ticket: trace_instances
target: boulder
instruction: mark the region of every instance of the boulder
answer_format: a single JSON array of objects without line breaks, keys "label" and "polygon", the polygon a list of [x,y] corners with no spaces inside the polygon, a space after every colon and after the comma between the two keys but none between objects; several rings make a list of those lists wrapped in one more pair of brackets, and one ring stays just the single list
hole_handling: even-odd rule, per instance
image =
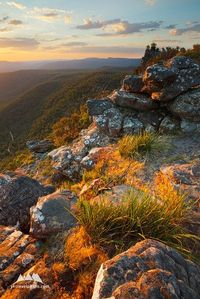
[{"label": "boulder", "polygon": [[13,172],[8,172],[4,174],[0,174],[0,225],[14,225],[19,224],[20,229],[23,231],[28,231],[29,229],[30,217],[30,213],[29,208],[35,205],[39,197],[47,194],[47,190],[37,181],[29,177]]},{"label": "boulder", "polygon": [[174,249],[154,240],[148,239],[138,243],[126,251],[103,263],[97,275],[92,299],[127,299],[132,298],[136,299],[153,298],[172,298],[193,299],[200,298],[200,267],[192,262],[186,259]]},{"label": "boulder", "polygon": [[144,84],[143,85],[143,81],[142,76],[138,75],[128,75],[124,78],[123,82],[122,89],[127,92],[136,93],[140,93],[142,89]]},{"label": "boulder", "polygon": [[124,199],[127,194],[132,193],[130,192],[134,189],[130,186],[125,184],[120,184],[122,185],[117,185],[109,188],[109,187],[98,190],[99,193],[101,193],[90,201],[94,203],[96,203],[94,202],[105,200],[112,203],[116,204],[120,204]]},{"label": "boulder", "polygon": [[131,117],[127,116],[124,118],[123,125],[123,134],[126,135],[131,135],[140,133],[143,129],[144,127],[143,123],[137,118],[135,117]]},{"label": "boulder", "polygon": [[167,62],[165,66],[158,64],[153,65],[147,68],[143,76],[144,84],[143,92],[148,92],[153,100],[157,100],[163,102],[167,102],[174,99],[177,96],[185,92],[192,87],[196,86],[200,84],[200,65],[196,63],[191,59],[186,57],[174,57]]},{"label": "boulder", "polygon": [[2,285],[2,291],[5,291],[6,288],[10,286],[13,281],[17,280],[18,276],[22,273],[36,261],[38,260],[39,254],[38,245],[37,247],[36,241],[29,236],[16,229],[15,227],[10,227],[0,226],[0,240],[1,238],[0,247],[0,288]]},{"label": "boulder", "polygon": [[170,111],[175,115],[181,118],[181,119],[185,119],[194,122],[199,122],[200,124],[200,88],[196,89],[194,89],[177,97],[169,107]]},{"label": "boulder", "polygon": [[53,148],[53,144],[52,141],[48,140],[40,140],[42,141],[30,140],[32,141],[27,141],[26,145],[30,151],[32,151],[36,153],[45,153],[52,149]]},{"label": "boulder", "polygon": [[101,133],[95,125],[94,127],[82,131],[79,139],[74,141],[71,146],[62,146],[50,152],[48,155],[53,161],[53,168],[57,170],[57,172],[61,174],[68,179],[75,182],[80,180],[82,176],[83,170],[86,166],[92,167],[91,161],[86,161],[89,159],[85,158],[93,147],[98,147],[107,146],[110,142],[110,138],[102,132]]},{"label": "boulder", "polygon": [[127,108],[133,109],[138,111],[142,111],[151,110],[158,108],[158,103],[155,102],[145,95],[134,93],[130,93],[123,91],[119,90],[121,91],[114,91],[110,98],[116,105]]},{"label": "boulder", "polygon": [[40,239],[46,238],[51,235],[59,232],[68,230],[76,225],[76,220],[72,213],[74,211],[76,202],[77,202],[77,197],[71,192],[66,190],[62,190],[64,191],[54,193],[44,197],[40,198],[35,206],[30,209],[31,219],[31,223],[30,234],[34,236],[35,238]]},{"label": "boulder", "polygon": [[188,199],[194,201],[198,200],[198,205],[200,205],[199,198],[200,200],[200,162],[193,162],[195,163],[179,164],[174,164],[169,166],[165,166],[161,168],[161,172],[167,176],[171,181],[177,187],[183,192],[186,194]]},{"label": "boulder", "polygon": [[116,108],[112,108],[107,110],[101,115],[100,115],[95,118],[95,123],[100,131],[112,137],[115,137],[119,136],[122,128],[122,124],[123,118],[122,113]]},{"label": "boulder", "polygon": [[110,109],[114,107],[113,103],[107,98],[102,98],[104,99],[100,99],[88,100],[87,103],[88,112],[90,116],[95,116],[103,114],[104,111]]},{"label": "boulder", "polygon": [[182,119],[180,123],[180,125],[182,132],[187,133],[196,133],[194,132],[200,133],[200,124],[199,124],[195,122],[190,121],[185,119]]},{"label": "boulder", "polygon": [[168,116],[166,116],[161,122],[159,127],[159,131],[163,133],[172,133],[176,131],[180,128],[179,125],[179,124],[178,120],[173,118],[174,117]]}]

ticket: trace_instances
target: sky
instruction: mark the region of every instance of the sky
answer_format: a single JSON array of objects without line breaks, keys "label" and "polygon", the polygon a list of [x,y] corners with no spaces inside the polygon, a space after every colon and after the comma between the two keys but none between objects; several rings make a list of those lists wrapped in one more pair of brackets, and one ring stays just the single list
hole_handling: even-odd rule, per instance
[{"label": "sky", "polygon": [[141,57],[147,44],[155,41],[159,47],[172,46],[177,46],[189,48],[196,43],[200,43],[200,0],[55,0],[22,0],[16,1],[8,0],[0,0],[0,61],[21,61],[44,60],[67,59],[77,59],[91,57],[115,57],[134,58]]}]

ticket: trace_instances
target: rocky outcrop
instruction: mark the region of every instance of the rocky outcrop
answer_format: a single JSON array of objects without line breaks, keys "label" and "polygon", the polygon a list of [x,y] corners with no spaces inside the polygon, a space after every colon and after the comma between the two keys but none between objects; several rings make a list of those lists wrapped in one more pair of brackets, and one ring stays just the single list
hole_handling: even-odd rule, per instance
[{"label": "rocky outcrop", "polygon": [[186,93],[177,97],[169,107],[169,108],[173,114],[183,119],[193,122],[200,123],[200,88],[196,88],[198,89],[194,89],[191,91],[189,91]]},{"label": "rocky outcrop", "polygon": [[171,100],[175,99],[175,97],[185,92],[190,88],[196,86],[200,84],[200,66],[191,59],[184,57],[178,56],[173,58],[166,63],[166,66],[158,64],[153,65],[147,68],[145,72],[143,77],[144,83],[143,91],[149,93],[153,100],[157,100],[163,102],[167,102]]},{"label": "rocky outcrop", "polygon": [[30,232],[35,238],[40,239],[46,238],[50,236],[59,232],[66,231],[75,226],[77,221],[76,220],[72,213],[75,208],[75,205],[77,201],[77,197],[69,191],[63,191],[54,193],[44,197],[42,197],[38,200],[37,204],[30,209],[31,219],[31,225]]},{"label": "rocky outcrop", "polygon": [[110,97],[111,101],[112,101],[118,106],[122,107],[129,108],[140,111],[152,110],[158,108],[158,103],[153,101],[148,97],[144,95],[140,94],[124,92],[125,91],[114,91],[112,95]]},{"label": "rocky outcrop", "polygon": [[30,215],[29,208],[35,205],[39,197],[49,193],[47,188],[46,190],[38,181],[26,176],[12,172],[8,172],[0,175],[0,225],[14,225],[18,224],[20,229],[27,232],[29,230],[29,226],[30,220],[29,222]]},{"label": "rocky outcrop", "polygon": [[104,111],[110,109],[114,107],[114,106],[111,101],[107,98],[105,98],[98,100],[98,99],[94,101],[92,100],[88,100],[87,103],[88,111],[91,116],[95,116],[103,114]]},{"label": "rocky outcrop", "polygon": [[126,91],[127,92],[136,93],[140,93],[143,87],[144,83],[141,75],[128,75],[124,78],[122,86],[122,90]]},{"label": "rocky outcrop", "polygon": [[7,287],[12,283],[16,281],[19,275],[23,273],[38,260],[39,254],[38,247],[34,239],[18,230],[14,227],[10,227],[0,226],[0,297]]},{"label": "rocky outcrop", "polygon": [[97,275],[92,299],[120,299],[129,298],[142,299],[146,298],[150,299],[155,298],[172,298],[195,299],[200,297],[200,267],[188,260],[184,259],[182,255],[175,250],[157,241],[148,239],[138,243],[125,252],[116,256],[102,264]]},{"label": "rocky outcrop", "polygon": [[187,195],[188,199],[195,201],[200,199],[200,162],[193,163],[181,164],[174,164],[170,166],[164,166],[161,168],[161,172],[167,176],[172,182],[177,187],[181,190]]},{"label": "rocky outcrop", "polygon": [[45,153],[52,149],[53,147],[53,143],[49,140],[40,140],[42,141],[31,140],[26,143],[26,145],[30,151],[37,153]]},{"label": "rocky outcrop", "polygon": [[[79,181],[85,168],[85,161],[87,156],[92,148],[97,147],[107,146],[111,141],[109,137],[102,132],[101,133],[96,126],[92,126],[94,127],[88,129],[81,132],[79,140],[74,142],[71,146],[63,146],[52,151],[48,155],[53,161],[53,167],[59,172],[70,180],[73,181]],[[90,163],[94,164],[93,162]]]},{"label": "rocky outcrop", "polygon": [[200,66],[191,59],[186,57],[179,56],[171,59],[164,64],[155,64],[146,68],[143,76],[131,75],[126,76],[121,89],[115,91],[105,99],[99,100],[90,100],[87,102],[89,114],[94,117],[94,121],[98,127],[99,131],[112,137],[119,137],[128,134],[128,135],[137,134],[142,131],[155,132],[159,130],[164,133],[172,132],[180,130],[186,133],[195,132],[200,133],[200,90],[198,86],[200,83]]}]

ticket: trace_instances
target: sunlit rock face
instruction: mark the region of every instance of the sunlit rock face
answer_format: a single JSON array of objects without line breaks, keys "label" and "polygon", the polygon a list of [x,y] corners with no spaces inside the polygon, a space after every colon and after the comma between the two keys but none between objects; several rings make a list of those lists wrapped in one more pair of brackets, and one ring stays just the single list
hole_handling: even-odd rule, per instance
[{"label": "sunlit rock face", "polygon": [[157,241],[148,239],[138,243],[126,251],[103,263],[97,275],[92,299],[129,299],[133,298],[137,299],[166,298],[172,298],[195,299],[200,297],[200,267],[185,258],[175,250]]},{"label": "sunlit rock face", "polygon": [[9,287],[11,283],[15,282],[20,274],[27,270],[31,265],[37,261],[39,255],[39,251],[37,247],[36,241],[28,235],[24,234],[20,231],[13,227],[0,226],[0,297],[8,287]]},{"label": "sunlit rock face", "polygon": [[143,91],[149,93],[153,100],[157,100],[163,102],[167,102],[173,100],[177,96],[185,92],[190,88],[196,86],[200,84],[200,66],[191,59],[186,57],[177,56],[166,62],[166,66],[158,64],[153,65],[147,68],[144,74],[143,78],[144,84]]}]

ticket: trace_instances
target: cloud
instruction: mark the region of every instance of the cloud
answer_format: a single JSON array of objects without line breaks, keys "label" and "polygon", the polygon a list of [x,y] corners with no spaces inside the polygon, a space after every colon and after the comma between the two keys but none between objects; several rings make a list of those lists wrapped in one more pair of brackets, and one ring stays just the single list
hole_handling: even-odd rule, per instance
[{"label": "cloud", "polygon": [[159,43],[182,43],[182,41],[181,40],[177,40],[176,38],[176,40],[168,39],[157,39],[152,42]]},{"label": "cloud", "polygon": [[0,47],[5,48],[9,48],[25,50],[30,50],[38,47],[39,46],[39,42],[36,39],[32,38],[0,38]]},{"label": "cloud", "polygon": [[8,5],[16,8],[20,10],[22,10],[26,8],[26,6],[21,3],[13,1],[11,2],[7,2]]},{"label": "cloud", "polygon": [[65,25],[66,24],[71,24],[72,22],[72,15],[66,15],[64,18]]},{"label": "cloud", "polygon": [[144,52],[144,48],[136,48],[127,46],[83,46],[85,47],[81,47],[73,48],[73,53],[97,53],[101,54],[108,53],[130,54],[140,54]]},{"label": "cloud", "polygon": [[6,32],[13,31],[8,27],[3,27],[5,28],[1,28],[0,31],[1,32]]},{"label": "cloud", "polygon": [[120,22],[120,19],[116,19],[105,21],[94,21],[90,18],[86,19],[84,19],[84,23],[83,25],[79,25],[75,28],[83,30],[96,29],[103,28],[107,26],[107,25],[116,24]]},{"label": "cloud", "polygon": [[130,23],[127,21],[123,21],[119,19],[114,19],[106,21],[94,21],[91,19],[86,19],[82,25],[79,25],[75,28],[83,30],[98,29],[102,29],[107,32],[97,34],[97,36],[106,36],[123,35],[137,33],[142,31],[140,30],[145,30],[145,29],[153,31],[157,29],[161,26],[162,22],[163,21],[154,21],[138,23]]},{"label": "cloud", "polygon": [[24,23],[20,20],[18,20],[14,19],[10,21],[9,24],[12,25],[19,26],[17,25],[21,25]]},{"label": "cloud", "polygon": [[177,25],[178,24],[171,24],[167,26],[166,25],[165,29],[175,29]]},{"label": "cloud", "polygon": [[175,29],[170,30],[170,34],[176,36],[178,36],[188,32],[195,32],[199,33],[200,31],[200,23],[199,23],[197,24],[196,24],[192,26],[179,29],[175,28]]},{"label": "cloud", "polygon": [[10,17],[6,16],[0,19],[0,23],[2,23],[6,22],[9,18]]},{"label": "cloud", "polygon": [[62,44],[62,46],[75,47],[82,47],[88,45],[87,43],[83,42],[70,42]]},{"label": "cloud", "polygon": [[157,0],[145,0],[145,4],[152,6],[154,6],[156,4]]},{"label": "cloud", "polygon": [[49,22],[53,22],[60,19],[63,19],[66,24],[68,24],[72,22],[72,18],[71,13],[70,13],[66,11],[65,10],[48,8],[44,7],[45,8],[34,7],[29,13],[32,17],[43,21]]}]

